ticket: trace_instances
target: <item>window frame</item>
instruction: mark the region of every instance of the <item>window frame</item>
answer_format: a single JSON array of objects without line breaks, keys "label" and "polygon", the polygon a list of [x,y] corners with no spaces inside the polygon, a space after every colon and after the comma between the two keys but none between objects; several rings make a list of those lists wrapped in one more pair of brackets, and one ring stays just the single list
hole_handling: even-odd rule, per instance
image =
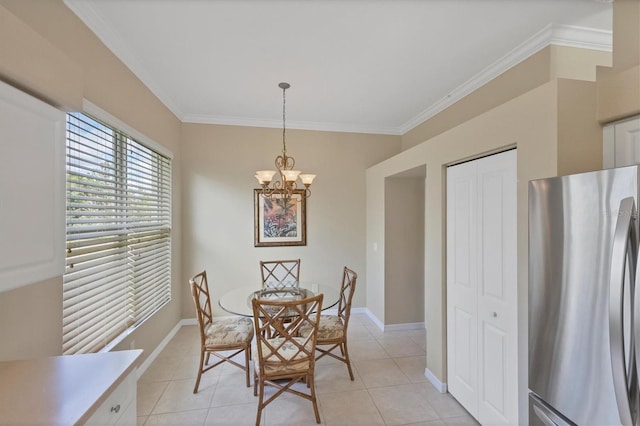
[{"label": "window frame", "polygon": [[[67,248],[66,266],[63,278],[63,354],[107,351],[171,301],[172,263],[172,153],[89,102],[85,101],[80,117],[85,116],[107,129],[105,157],[113,162],[101,159],[101,166],[94,165],[94,173],[103,168],[114,167],[87,185],[100,187],[102,183],[108,184],[108,188],[96,190],[96,199],[88,201],[97,207],[84,217],[77,218],[77,210],[67,210],[67,231],[65,237]],[[86,271],[89,278],[78,278],[78,269],[74,277],[72,264],[79,256],[78,252],[70,255],[75,240],[81,246],[83,239],[73,238],[78,229],[77,223],[92,226],[92,214],[100,216],[105,211],[105,219],[97,219],[97,233],[102,232],[115,250],[109,255],[104,249],[90,246],[87,250],[100,266],[106,266],[105,272]],[[85,287],[96,294],[87,304],[105,312],[107,320],[90,317],[83,322],[84,312],[95,310],[79,307],[85,303]],[[86,189],[75,174],[73,180],[66,182],[65,195],[79,188]],[[85,322],[95,325],[92,331],[81,335],[77,330],[85,326]],[[65,148],[72,149],[70,131],[68,126]],[[98,197],[106,197],[107,202],[103,207]],[[99,152],[93,145],[87,148],[88,152]],[[66,118],[70,122],[74,119],[71,114]],[[112,253],[114,261],[106,260]],[[130,195],[125,198],[120,195],[125,193]],[[121,214],[123,219],[122,224],[118,218]],[[112,280],[119,273],[121,277]],[[79,346],[76,341],[85,342]],[[69,225],[75,221],[76,227]],[[144,307],[142,313],[137,309]],[[135,279],[139,274],[143,278]]]}]

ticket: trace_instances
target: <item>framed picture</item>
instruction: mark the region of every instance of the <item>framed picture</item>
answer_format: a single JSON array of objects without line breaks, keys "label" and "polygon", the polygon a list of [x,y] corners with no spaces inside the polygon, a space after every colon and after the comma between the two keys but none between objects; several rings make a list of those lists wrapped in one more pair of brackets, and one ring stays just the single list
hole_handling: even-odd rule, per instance
[{"label": "framed picture", "polygon": [[254,247],[281,246],[295,246],[306,245],[306,199],[304,195],[305,190],[296,190],[290,199],[276,196],[271,199],[260,196],[260,189],[254,189]]}]

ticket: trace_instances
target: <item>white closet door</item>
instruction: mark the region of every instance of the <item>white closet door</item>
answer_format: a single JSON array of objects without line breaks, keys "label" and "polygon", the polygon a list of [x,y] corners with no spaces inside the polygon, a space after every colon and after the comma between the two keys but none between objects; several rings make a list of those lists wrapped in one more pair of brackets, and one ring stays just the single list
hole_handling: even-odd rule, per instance
[{"label": "white closet door", "polygon": [[478,411],[478,365],[477,278],[476,269],[477,243],[476,238],[477,198],[477,166],[473,161],[448,168],[447,173],[447,364],[448,368],[447,383],[449,392],[476,418]]},{"label": "white closet door", "polygon": [[517,321],[516,172],[516,151],[512,150],[449,168],[447,176],[447,356],[449,392],[482,424],[517,424]]},{"label": "white closet door", "polygon": [[628,119],[618,122],[612,123],[604,127],[603,132],[603,168],[621,167],[636,164],[640,164],[640,116],[632,119]]}]

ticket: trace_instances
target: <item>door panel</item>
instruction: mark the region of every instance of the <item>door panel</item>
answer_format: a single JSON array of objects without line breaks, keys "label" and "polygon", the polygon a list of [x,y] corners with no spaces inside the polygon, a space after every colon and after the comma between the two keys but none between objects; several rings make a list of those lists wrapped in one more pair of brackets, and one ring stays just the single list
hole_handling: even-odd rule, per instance
[{"label": "door panel", "polygon": [[482,258],[482,269],[481,292],[483,296],[492,296],[502,300],[504,296],[504,281],[502,276],[504,255],[502,251],[504,235],[503,224],[503,207],[504,203],[502,189],[505,181],[500,174],[492,173],[483,176],[480,197],[482,204],[482,225],[480,230],[486,238],[480,238],[481,245],[479,254]]},{"label": "door panel", "polygon": [[456,367],[455,372],[455,380],[466,387],[469,392],[475,393],[476,373],[475,375],[476,365],[476,357],[471,355],[472,352],[471,347],[475,346],[472,341],[475,331],[474,327],[475,323],[472,319],[469,313],[460,309],[455,309],[455,334],[456,340],[455,344],[457,349],[455,363]]},{"label": "door panel", "polygon": [[[448,385],[451,394],[482,424],[517,424],[517,311],[516,168],[516,151],[514,150],[451,167],[447,171],[447,283],[448,332],[447,339]],[[464,332],[459,324],[461,311],[470,316],[466,321],[470,324],[469,335],[463,337],[471,342],[467,347],[462,345],[463,338],[455,334]],[[472,386],[462,387],[463,367],[472,369],[468,376],[476,379]],[[468,276],[469,285],[460,280],[462,271]],[[469,365],[463,365],[468,359]]]},{"label": "door panel", "polygon": [[484,377],[489,377],[492,379],[483,381],[483,397],[482,404],[498,413],[504,413],[505,403],[504,385],[505,381],[504,372],[506,345],[507,336],[501,329],[487,322],[483,322],[483,337],[484,362],[483,369]]},{"label": "door panel", "polygon": [[475,273],[476,239],[474,231],[476,211],[476,166],[470,163],[464,167],[457,167],[448,177],[448,192],[447,206],[450,217],[447,222],[447,235],[454,243],[447,246],[447,265],[448,286],[447,307],[450,314],[447,318],[448,342],[450,349],[447,360],[448,370],[448,389],[470,413],[477,415],[478,389],[477,320],[476,286],[477,278]]}]

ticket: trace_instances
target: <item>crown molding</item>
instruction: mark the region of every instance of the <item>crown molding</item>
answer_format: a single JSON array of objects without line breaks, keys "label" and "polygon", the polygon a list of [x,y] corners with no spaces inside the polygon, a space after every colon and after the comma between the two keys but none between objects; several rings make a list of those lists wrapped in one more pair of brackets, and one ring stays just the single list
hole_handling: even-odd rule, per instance
[{"label": "crown molding", "polygon": [[125,67],[129,68],[138,79],[178,118],[182,119],[183,113],[173,100],[161,87],[152,76],[140,62],[137,57],[129,48],[127,43],[111,29],[109,25],[102,19],[100,15],[89,2],[78,0],[63,0],[65,5],[83,21],[88,28],[93,31],[106,47],[113,52],[116,57],[123,63]]},{"label": "crown molding", "polygon": [[444,97],[403,125],[398,129],[400,134],[404,134],[431,118],[508,70],[549,45],[557,45],[612,52],[612,32],[581,27],[571,26],[561,26],[550,24],[476,75],[452,91]]},{"label": "crown molding", "polygon": [[[498,76],[542,49],[550,45],[556,45],[612,52],[612,32],[573,26],[561,26],[550,24],[476,75],[456,88],[408,121],[397,127],[381,127],[349,125],[343,123],[297,122],[287,123],[288,128],[318,131],[402,135],[436,115]],[[236,117],[188,114],[181,110],[173,99],[161,87],[130,50],[127,45],[104,21],[90,3],[79,0],[64,0],[64,2],[97,36],[123,62],[176,117],[183,122],[240,126],[276,128],[281,127],[281,122],[273,120],[251,119]]]},{"label": "crown molding", "polygon": [[[371,127],[339,123],[321,122],[299,121],[292,121],[287,119],[286,125],[288,129],[334,132],[376,134],[401,136],[399,128],[395,127]],[[274,128],[282,128],[282,121],[262,119],[249,119],[240,117],[220,116],[215,116],[196,114],[187,114],[181,120],[186,123],[211,124],[221,125],[253,127]]]}]

